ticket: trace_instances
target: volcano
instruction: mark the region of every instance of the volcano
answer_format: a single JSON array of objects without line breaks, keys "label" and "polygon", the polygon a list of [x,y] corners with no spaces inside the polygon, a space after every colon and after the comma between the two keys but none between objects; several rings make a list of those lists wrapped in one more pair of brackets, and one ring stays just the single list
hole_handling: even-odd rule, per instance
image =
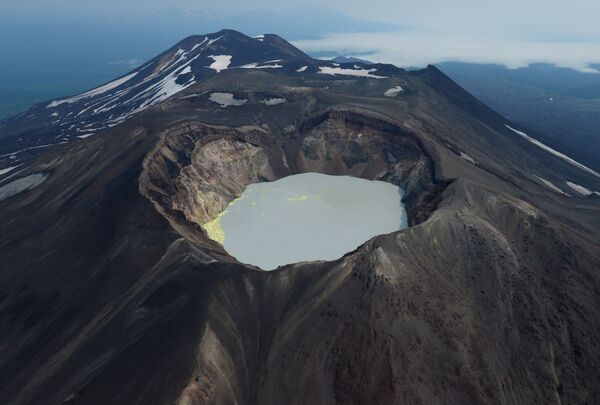
[{"label": "volcano", "polygon": [[[35,105],[22,114],[0,122],[0,401],[12,404],[285,404],[445,403],[450,404],[594,403],[600,396],[600,243],[600,174],[539,142],[532,133],[497,114],[432,66],[414,72],[383,64],[343,63],[313,59],[274,34],[252,38],[229,29],[217,33],[190,37],[125,76],[87,92]],[[236,260],[204,228],[251,184],[272,181],[303,173],[342,175],[387,182],[402,188],[409,228],[374,237],[337,260],[295,263],[268,272]]]}]

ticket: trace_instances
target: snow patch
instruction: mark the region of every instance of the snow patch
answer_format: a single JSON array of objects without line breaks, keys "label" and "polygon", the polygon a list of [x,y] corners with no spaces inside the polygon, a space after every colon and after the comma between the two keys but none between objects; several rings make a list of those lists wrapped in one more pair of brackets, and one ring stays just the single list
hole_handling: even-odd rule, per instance
[{"label": "snow patch", "polygon": [[[258,64],[260,63],[252,63],[250,64],[243,65],[238,67],[244,69],[259,69],[278,68],[282,68],[283,66],[279,64],[261,65]],[[268,62],[262,62],[265,63],[270,63]]]},{"label": "snow patch", "polygon": [[198,48],[202,46],[202,45],[209,39],[205,37],[203,41],[200,43],[195,44],[189,52],[190,53],[194,51]]},{"label": "snow patch", "polygon": [[570,195],[566,193],[558,187],[551,182],[545,179],[535,175],[533,176],[547,187],[560,194],[562,194],[570,197]]},{"label": "snow patch", "polygon": [[400,94],[404,92],[404,89],[400,86],[396,86],[394,87],[389,89],[384,92],[384,96],[389,97],[395,97]]},{"label": "snow patch", "polygon": [[584,165],[559,152],[552,148],[529,136],[525,133],[521,131],[515,129],[505,124],[506,127],[524,138],[530,142],[554,155],[583,170],[597,177],[600,177],[600,174]]},{"label": "snow patch", "polygon": [[168,70],[174,66],[178,65],[180,62],[187,58],[187,52],[183,49],[179,48],[176,52],[171,58],[168,63],[164,64],[160,69],[160,71],[164,71]]},{"label": "snow patch", "polygon": [[295,71],[301,73],[307,70],[308,66],[303,66],[298,69]]},{"label": "snow patch", "polygon": [[231,62],[232,56],[230,55],[210,55],[209,58],[211,58],[215,61],[208,67],[212,69],[213,69],[218,73],[220,73],[220,71],[228,69],[229,66]]},{"label": "snow patch", "polygon": [[469,162],[475,165],[478,163],[469,155],[461,151],[459,153],[459,157],[464,160]]},{"label": "snow patch", "polygon": [[151,106],[166,99],[179,92],[187,88],[195,83],[195,77],[193,76],[186,82],[183,84],[178,84],[177,81],[180,75],[187,71],[191,62],[197,58],[197,55],[184,65],[178,68],[165,77],[160,81],[136,96],[132,99],[127,101],[128,104],[142,98],[146,98],[146,100],[136,109],[112,121],[119,123],[126,118]]},{"label": "snow patch", "polygon": [[114,81],[97,88],[73,97],[65,99],[52,101],[51,103],[47,105],[47,108],[53,108],[65,103],[74,103],[82,99],[92,97],[109,91],[120,86],[130,80],[138,74],[137,70],[136,72],[130,74]]},{"label": "snow patch", "polygon": [[585,196],[589,196],[593,194],[600,196],[600,192],[587,189],[587,188],[572,182],[568,181],[567,180],[566,184],[575,191],[580,194]]},{"label": "snow patch", "polygon": [[207,47],[208,47],[214,43],[220,40],[223,36],[220,36],[217,38],[209,40],[208,45],[207,43]]},{"label": "snow patch", "polygon": [[340,75],[362,77],[367,77],[371,78],[380,79],[387,78],[384,76],[380,76],[372,74],[378,70],[374,68],[370,69],[350,69],[335,67],[323,66],[325,67],[319,67],[319,74]]},{"label": "snow patch", "polygon": [[22,192],[36,188],[48,178],[49,174],[36,173],[13,181],[4,185],[0,187],[0,201],[4,200]]},{"label": "snow patch", "polygon": [[0,169],[0,175],[2,175],[10,172],[20,166],[21,165],[16,165],[18,166],[9,167],[4,169]]},{"label": "snow patch", "polygon": [[234,95],[230,93],[225,93],[217,92],[213,93],[209,96],[209,100],[218,104],[223,108],[230,106],[240,106],[244,104],[249,100],[245,99],[235,99]]},{"label": "snow patch", "polygon": [[183,96],[182,96],[177,99],[181,100],[185,100],[198,97],[202,94],[199,93],[194,93],[190,94],[187,95]]},{"label": "snow patch", "polygon": [[0,157],[10,156],[14,156],[22,152],[23,152],[36,149],[45,148],[55,146],[55,144],[43,144],[45,145],[41,145],[28,147],[27,148],[12,152],[2,155],[0,155]]},{"label": "snow patch", "polygon": [[284,98],[266,98],[268,99],[259,100],[259,102],[263,104],[268,106],[272,106],[282,104],[286,102],[286,99]]}]

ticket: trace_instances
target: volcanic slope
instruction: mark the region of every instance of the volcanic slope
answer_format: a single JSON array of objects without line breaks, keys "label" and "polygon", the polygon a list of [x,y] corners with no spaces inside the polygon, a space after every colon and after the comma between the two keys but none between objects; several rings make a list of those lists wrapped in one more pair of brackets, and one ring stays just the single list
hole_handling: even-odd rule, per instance
[{"label": "volcanic slope", "polygon": [[[266,70],[279,75],[303,75],[316,72],[321,68],[333,69],[332,74],[340,68],[338,63],[313,59],[275,34],[268,34],[253,38],[232,30],[223,30],[216,33],[190,36],[141,66],[115,80],[83,93],[37,104],[21,114],[0,121],[0,169],[28,162],[47,149],[93,135],[101,131],[115,126],[144,110],[203,80],[226,70]],[[369,68],[362,62],[347,65],[359,74],[369,74]],[[399,69],[390,65],[379,65],[379,71],[395,72]]]},{"label": "volcanic slope", "polygon": [[[599,177],[531,142],[513,125],[468,94],[434,67],[412,72],[382,65],[285,64],[285,68],[222,69],[92,137],[54,146],[31,162],[0,176],[0,317],[0,402],[14,404],[124,404],[435,403],[454,404],[593,403],[600,395],[600,312],[600,230]],[[202,229],[249,184],[306,172],[346,175],[386,181],[403,187],[410,228],[374,238],[336,261],[295,263],[269,272],[237,262]],[[590,190],[578,193],[569,183]],[[21,180],[36,174],[35,182]]]}]

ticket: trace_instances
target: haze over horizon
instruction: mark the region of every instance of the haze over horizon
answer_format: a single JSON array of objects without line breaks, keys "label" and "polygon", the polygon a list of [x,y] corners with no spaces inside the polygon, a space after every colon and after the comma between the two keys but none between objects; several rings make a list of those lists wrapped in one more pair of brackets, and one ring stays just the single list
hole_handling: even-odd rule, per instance
[{"label": "haze over horizon", "polygon": [[600,29],[595,23],[595,16],[600,14],[600,5],[578,0],[568,5],[558,2],[531,1],[524,5],[512,0],[499,5],[461,0],[450,5],[432,0],[417,3],[382,0],[367,3],[330,1],[325,8],[315,0],[281,2],[260,0],[247,4],[239,0],[228,0],[208,4],[190,0],[158,1],[121,1],[109,0],[104,2],[64,0],[46,1],[23,0],[17,3],[3,4],[0,22],[0,117],[14,115],[36,103],[87,90],[125,74],[190,35],[200,35],[231,28],[251,36],[264,33],[276,33],[314,57],[352,56],[407,68],[417,68],[445,62],[457,62],[500,65],[510,69],[521,68],[540,63],[572,69],[593,82],[600,68]]},{"label": "haze over horizon", "polygon": [[510,0],[501,3],[460,0],[451,4],[437,0],[427,0],[416,3],[379,0],[368,2],[332,0],[324,8],[316,0],[279,2],[271,0],[258,0],[250,4],[239,0],[227,0],[207,5],[192,0],[174,0],[166,6],[164,1],[105,1],[100,4],[92,1],[58,0],[41,5],[35,0],[22,0],[18,4],[3,5],[4,40],[0,40],[0,51],[4,56],[18,55],[19,47],[33,45],[34,39],[18,35],[25,25],[29,31],[47,32],[54,23],[77,31],[83,39],[97,31],[105,31],[107,39],[118,36],[129,39],[132,45],[142,49],[125,51],[122,58],[110,62],[135,61],[148,57],[187,35],[208,33],[223,28],[232,28],[251,35],[267,32],[277,33],[310,53],[331,56],[340,54],[357,55],[379,62],[390,63],[403,67],[416,67],[448,61],[501,64],[513,69],[535,63],[546,63],[592,73],[599,72],[590,65],[600,64],[600,29],[595,18],[600,14],[600,3],[583,0],[569,2],[533,0],[526,3]]}]

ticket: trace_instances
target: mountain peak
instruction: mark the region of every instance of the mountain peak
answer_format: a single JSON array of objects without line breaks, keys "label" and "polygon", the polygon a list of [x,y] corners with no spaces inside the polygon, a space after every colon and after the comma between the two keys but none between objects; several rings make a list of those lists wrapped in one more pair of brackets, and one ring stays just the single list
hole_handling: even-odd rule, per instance
[{"label": "mountain peak", "polygon": [[[119,124],[136,114],[200,82],[225,71],[235,69],[239,71],[258,70],[272,74],[294,77],[319,74],[318,78],[327,79],[356,77],[383,78],[395,75],[400,69],[390,66],[379,65],[367,68],[364,63],[353,63],[342,66],[335,62],[314,59],[276,34],[268,33],[251,37],[233,29],[224,29],[212,33],[188,36],[167,50],[130,72],[112,81],[80,94],[49,101],[34,106],[21,115],[7,120],[16,139],[24,129],[23,122],[43,124],[44,130],[42,136],[32,146],[70,142],[75,137],[84,138]],[[22,144],[15,144],[14,148],[23,148]]]},{"label": "mountain peak", "polygon": [[[297,65],[299,59],[304,65],[312,63],[313,59],[277,35],[271,34],[261,35],[253,38],[232,29],[224,29],[217,32],[201,35],[188,36],[166,51],[129,73],[111,82],[81,94],[52,101],[35,107],[45,113],[48,109],[55,121],[67,116],[77,118],[77,122],[85,122],[86,118],[93,117],[95,122],[104,121],[101,129],[118,124],[130,116],[173,95],[197,82],[227,69],[235,68],[254,69],[267,69],[284,68],[279,62],[295,60]],[[299,67],[294,65],[292,71],[296,71]]]}]

